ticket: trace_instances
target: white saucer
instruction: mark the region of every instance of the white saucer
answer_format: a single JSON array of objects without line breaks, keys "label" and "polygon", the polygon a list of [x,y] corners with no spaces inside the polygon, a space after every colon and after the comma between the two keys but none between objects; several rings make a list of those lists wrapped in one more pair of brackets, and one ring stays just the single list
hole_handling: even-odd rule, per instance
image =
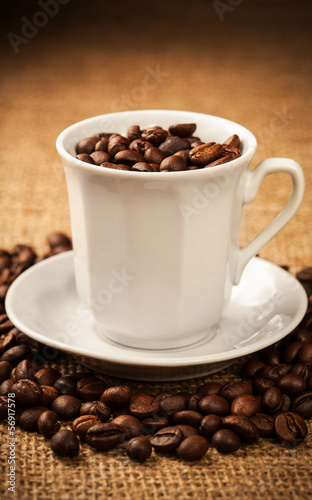
[{"label": "white saucer", "polygon": [[306,311],[307,305],[307,296],[301,284],[285,270],[273,264],[258,258],[252,259],[246,268],[239,286],[234,287],[231,300],[215,330],[215,335],[185,348],[162,350],[143,350],[125,347],[108,340],[102,340],[95,333],[90,313],[85,305],[79,300],[75,286],[73,262],[73,252],[71,251],[46,259],[27,270],[14,281],[8,292],[5,305],[8,316],[19,329],[34,339],[51,347],[76,355],[82,363],[98,371],[122,378],[149,381],[179,380],[207,375],[228,366],[237,358],[264,348],[278,341],[294,329],[300,322]]}]

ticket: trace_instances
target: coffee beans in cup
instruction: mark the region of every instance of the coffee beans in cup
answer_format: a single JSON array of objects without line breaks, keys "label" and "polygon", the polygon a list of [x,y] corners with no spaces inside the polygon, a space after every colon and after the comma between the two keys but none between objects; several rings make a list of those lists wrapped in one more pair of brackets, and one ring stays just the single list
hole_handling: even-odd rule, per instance
[{"label": "coffee beans in cup", "polygon": [[221,144],[203,141],[198,137],[193,135],[197,127],[196,123],[170,125],[168,131],[159,126],[152,126],[142,129],[137,125],[130,126],[126,136],[116,133],[103,132],[80,140],[76,147],[76,158],[84,162],[106,168],[140,172],[171,172],[201,169],[221,165],[241,156],[239,136],[235,134],[228,138]]}]

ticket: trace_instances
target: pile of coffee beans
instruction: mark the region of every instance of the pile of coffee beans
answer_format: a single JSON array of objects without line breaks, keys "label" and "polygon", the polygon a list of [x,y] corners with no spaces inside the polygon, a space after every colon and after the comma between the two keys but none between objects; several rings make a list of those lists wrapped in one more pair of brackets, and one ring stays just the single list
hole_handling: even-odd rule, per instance
[{"label": "pile of coffee beans", "polygon": [[167,131],[159,126],[152,126],[141,130],[138,125],[129,126],[126,137],[117,133],[102,133],[80,140],[76,147],[77,159],[91,164],[113,169],[142,172],[165,172],[193,170],[221,165],[241,156],[240,147],[240,139],[235,133],[221,144],[213,142],[203,142],[200,138],[193,135],[197,127],[194,123],[171,125]]},{"label": "pile of coffee beans", "polygon": [[[39,259],[32,248],[17,244],[12,252],[0,251],[0,277],[5,276],[0,301],[1,310],[0,321],[0,420],[7,420],[10,402],[14,401],[18,426],[27,432],[37,432],[49,440],[54,453],[59,456],[74,457],[78,455],[82,445],[103,452],[119,447],[130,459],[144,461],[154,454],[172,455],[186,461],[200,460],[212,446],[220,453],[231,453],[261,439],[270,439],[291,448],[298,446],[306,437],[308,431],[306,421],[312,417],[312,268],[305,268],[297,274],[309,297],[309,305],[305,316],[299,326],[284,339],[249,358],[242,367],[241,376],[224,383],[208,382],[199,386],[195,392],[163,390],[154,394],[135,390],[127,385],[109,385],[103,376],[94,372],[62,373],[47,363],[38,368],[36,353],[40,346],[16,329],[7,316],[4,309],[5,292],[13,278]],[[50,251],[45,257],[68,249],[72,246],[68,237],[58,234],[49,237]]]}]

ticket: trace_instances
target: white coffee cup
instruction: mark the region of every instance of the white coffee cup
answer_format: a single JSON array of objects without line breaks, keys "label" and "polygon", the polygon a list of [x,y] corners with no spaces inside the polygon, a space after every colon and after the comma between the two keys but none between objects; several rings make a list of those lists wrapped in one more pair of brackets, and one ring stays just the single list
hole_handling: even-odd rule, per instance
[{"label": "white coffee cup", "polygon": [[[206,337],[219,320],[230,297],[233,285],[237,285],[247,263],[293,216],[300,204],[304,190],[304,177],[300,165],[292,159],[270,158],[263,161],[252,171],[247,168],[258,146],[254,135],[241,125],[222,118],[199,113],[165,110],[144,110],[108,114],[91,118],[77,123],[64,130],[57,139],[57,149],[64,164],[69,197],[74,256],[76,285],[81,300],[92,312],[97,333],[119,343],[136,348],[162,349],[186,346]],[[206,142],[214,141],[221,143],[234,133],[240,136],[242,149],[242,156],[228,163],[214,167],[190,171],[170,172],[142,172],[117,170],[88,164],[75,158],[75,147],[79,140],[103,132],[117,132],[125,136],[130,125],[138,125],[142,128],[158,124],[166,129],[175,123],[197,123],[196,135]],[[243,249],[239,248],[240,226],[243,206],[255,198],[262,180],[268,175],[275,172],[289,174],[293,187],[288,203],[272,222]]]}]

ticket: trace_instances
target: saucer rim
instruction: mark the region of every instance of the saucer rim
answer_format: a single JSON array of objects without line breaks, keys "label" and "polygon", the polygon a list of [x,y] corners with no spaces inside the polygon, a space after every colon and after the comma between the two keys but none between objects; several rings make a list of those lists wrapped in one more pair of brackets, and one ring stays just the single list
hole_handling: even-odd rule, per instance
[{"label": "saucer rim", "polygon": [[[144,366],[152,368],[158,368],[181,367],[207,365],[211,363],[218,363],[237,359],[263,349],[282,339],[296,327],[302,319],[307,309],[308,299],[305,290],[299,281],[293,276],[281,267],[271,262],[259,257],[253,257],[250,262],[256,260],[267,266],[271,267],[276,271],[282,275],[287,275],[290,280],[296,284],[296,295],[299,306],[287,325],[282,328],[274,335],[270,338],[263,339],[246,346],[218,353],[190,357],[186,355],[188,348],[194,347],[194,344],[183,348],[183,356],[172,358],[161,358],[161,353],[167,353],[171,351],[176,353],[178,349],[164,349],[166,350],[132,348],[115,343],[120,348],[125,350],[124,354],[114,354],[104,352],[92,351],[83,352],[82,348],[63,343],[39,333],[24,325],[22,320],[17,317],[14,312],[14,298],[15,292],[24,281],[29,279],[33,272],[38,272],[42,267],[53,266],[54,262],[60,260],[73,260],[73,250],[71,250],[48,258],[41,261],[29,268],[14,280],[7,293],[5,301],[6,314],[16,327],[31,338],[50,347],[75,355],[110,363],[131,365],[132,366]],[[127,359],[127,354],[130,351],[143,354],[142,359]],[[159,358],[144,358],[144,353],[151,352],[159,352]],[[115,344],[107,338],[109,345]],[[102,340],[105,346],[105,340]]]}]

